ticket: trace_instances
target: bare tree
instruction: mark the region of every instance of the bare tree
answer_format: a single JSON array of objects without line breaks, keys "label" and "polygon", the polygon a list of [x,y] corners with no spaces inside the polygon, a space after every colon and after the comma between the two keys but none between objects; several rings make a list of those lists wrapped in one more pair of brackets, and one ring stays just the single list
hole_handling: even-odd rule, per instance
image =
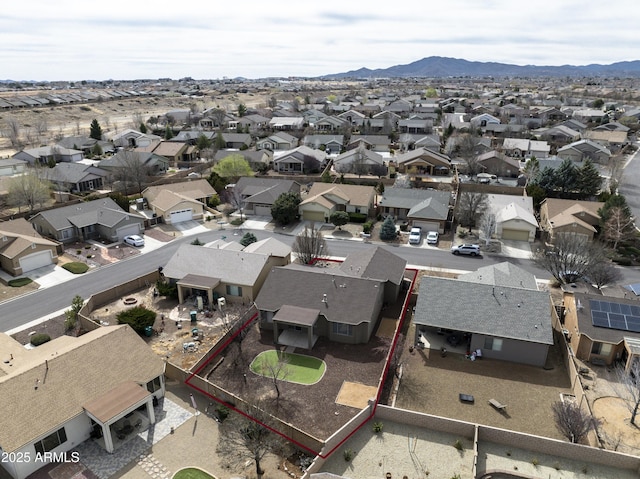
[{"label": "bare tree", "polygon": [[578,405],[571,401],[557,401],[552,406],[553,413],[556,426],[565,437],[573,443],[580,443],[588,433],[597,426],[598,420],[591,415],[582,410]]},{"label": "bare tree", "polygon": [[369,166],[366,162],[365,154],[359,153],[356,158],[352,161],[351,169],[353,173],[358,175],[359,179],[363,175],[368,174],[369,170]]},{"label": "bare tree", "polygon": [[234,187],[235,188],[231,188],[225,189],[224,194],[224,200],[232,206],[235,210],[239,211],[240,215],[240,221],[244,221],[243,214],[244,205],[245,201],[241,194],[240,190]]},{"label": "bare tree", "polygon": [[635,232],[634,217],[629,215],[623,207],[611,207],[608,212],[608,217],[604,225],[603,232],[604,237],[607,242],[611,243],[613,249],[616,249],[619,243],[631,239],[635,236]]},{"label": "bare tree", "polygon": [[20,125],[15,117],[8,117],[5,121],[7,126],[6,130],[4,134],[9,140],[13,148],[17,149],[21,148],[22,144],[20,140]]},{"label": "bare tree", "polygon": [[272,381],[276,394],[276,398],[279,399],[280,395],[279,381],[285,381],[291,372],[288,359],[285,354],[278,350],[276,350],[277,356],[275,360],[270,360],[266,357],[263,358],[260,364],[261,374],[267,377]]},{"label": "bare tree", "polygon": [[38,136],[38,140],[41,141],[46,134],[48,130],[48,124],[46,119],[42,118],[39,118],[34,124],[34,128]]},{"label": "bare tree", "polygon": [[615,371],[618,381],[614,387],[619,397],[624,401],[625,405],[631,414],[630,423],[637,427],[636,420],[637,416],[640,411],[640,359],[634,358],[628,372],[622,364],[615,366]]},{"label": "bare tree", "polygon": [[131,127],[132,129],[137,130],[140,128],[140,125],[145,123],[142,113],[139,111],[135,111],[132,116]]},{"label": "bare tree", "polygon": [[304,231],[299,234],[295,239],[293,244],[292,251],[296,253],[301,263],[306,264],[311,264],[314,260],[329,256],[329,252],[324,238],[319,229],[316,229],[315,223],[311,223],[311,225],[305,225]]},{"label": "bare tree", "polygon": [[599,289],[609,284],[613,284],[623,279],[623,276],[619,270],[610,261],[602,261],[596,263],[588,268],[587,273],[590,282]]},{"label": "bare tree", "polygon": [[456,149],[458,154],[464,161],[466,172],[471,178],[475,176],[481,171],[481,166],[477,159],[479,153],[478,148],[479,142],[479,138],[470,134],[462,134],[456,143]]},{"label": "bare tree", "polygon": [[215,121],[217,127],[223,130],[225,126],[226,112],[225,110],[218,108],[216,108],[209,113],[209,116],[213,118]]},{"label": "bare tree", "polygon": [[533,261],[540,267],[549,272],[560,284],[571,283],[587,275],[590,269],[594,268],[597,264],[606,261],[603,245],[596,242],[591,242],[583,235],[572,233],[556,234],[553,244],[537,250],[532,256]]},{"label": "bare tree", "polygon": [[38,206],[40,206],[48,200],[50,195],[51,185],[45,180],[43,180],[35,169],[31,169],[22,175],[14,177],[10,180],[8,188],[8,200],[10,205],[18,207],[19,211],[22,206],[27,206],[30,213]]},{"label": "bare tree", "polygon": [[495,233],[497,223],[495,215],[486,211],[482,218],[480,226],[480,230],[483,234],[485,239],[485,244],[487,247],[490,243],[492,235]]},{"label": "bare tree", "polygon": [[487,207],[488,202],[488,198],[485,193],[469,192],[463,192],[460,196],[456,209],[458,221],[461,225],[468,228],[470,233],[475,224],[479,215],[483,214]]},{"label": "bare tree", "polygon": [[283,455],[288,446],[283,437],[275,432],[275,428],[268,425],[271,421],[271,415],[264,410],[267,406],[265,402],[258,402],[256,406],[249,407],[246,412],[230,415],[220,426],[220,436],[217,451],[226,462],[238,466],[243,465],[249,460],[255,463],[256,478],[261,479],[265,473],[261,465],[264,458],[269,454],[278,454]]},{"label": "bare tree", "polygon": [[144,186],[147,182],[150,174],[149,167],[147,166],[141,161],[140,154],[135,151],[126,149],[117,154],[120,160],[116,172],[116,179],[122,182],[125,193],[127,195],[127,186],[132,183],[137,187],[138,193],[142,193]]}]

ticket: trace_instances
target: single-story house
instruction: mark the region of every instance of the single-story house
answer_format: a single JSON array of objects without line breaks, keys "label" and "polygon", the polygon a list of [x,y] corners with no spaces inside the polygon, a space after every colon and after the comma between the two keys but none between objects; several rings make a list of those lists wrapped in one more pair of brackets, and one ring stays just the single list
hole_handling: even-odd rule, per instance
[{"label": "single-story house", "polygon": [[312,186],[307,196],[299,205],[299,212],[300,216],[303,220],[329,223],[331,214],[337,211],[344,211],[348,213],[357,213],[366,215],[367,217],[375,215],[375,191],[374,187],[370,186],[338,184],[315,182]]},{"label": "single-story house", "polygon": [[290,150],[296,148],[299,142],[299,139],[285,132],[277,132],[268,137],[260,139],[256,141],[256,150],[269,150],[273,151],[280,150]]},{"label": "single-story house", "polygon": [[352,135],[346,147],[347,150],[357,149],[363,146],[366,149],[378,152],[390,152],[391,141],[387,135]]},{"label": "single-story house", "polygon": [[508,287],[523,288],[533,290],[539,290],[535,275],[519,267],[508,261],[503,262],[479,268],[475,271],[464,273],[458,276],[458,281],[466,281],[498,287]]},{"label": "single-story house", "polygon": [[569,159],[575,162],[581,162],[588,158],[597,163],[606,164],[612,155],[610,151],[605,147],[591,140],[583,139],[565,146],[557,150],[557,156],[562,159]]},{"label": "single-story house", "polygon": [[554,344],[553,333],[553,315],[555,311],[551,302],[548,292],[524,288],[487,284],[453,279],[422,276],[413,321],[416,326],[416,343],[420,343],[419,336],[427,331],[448,330],[468,338],[467,350],[472,351],[480,350],[483,357],[526,364],[541,367],[545,365],[549,348]]},{"label": "single-story house", "polygon": [[109,172],[98,167],[81,163],[59,163],[53,168],[49,168],[38,170],[38,174],[44,179],[52,183],[58,190],[76,193],[81,192],[87,192],[102,189],[104,185],[104,179],[109,176]]},{"label": "single-story house", "polygon": [[203,178],[194,180],[156,186],[147,187],[142,193],[144,199],[155,216],[162,219],[166,224],[174,224],[186,221],[201,219],[203,218],[208,199],[217,194],[211,185]]},{"label": "single-story house", "polygon": [[63,207],[43,211],[36,214],[29,220],[38,233],[64,243],[102,238],[110,242],[121,242],[125,236],[142,233],[144,229],[144,217],[135,213],[124,211],[109,197],[87,202],[83,202]]},{"label": "single-story house", "polygon": [[269,127],[275,130],[284,130],[288,131],[295,130],[302,130],[304,127],[304,118],[300,116],[301,117],[290,117],[280,116],[272,118],[269,122]]},{"label": "single-story house", "polygon": [[284,193],[300,193],[301,186],[298,182],[291,180],[283,180],[270,178],[248,177],[241,177],[237,182],[233,188],[242,200],[244,205],[243,212],[248,215],[271,216],[271,208],[279,196]]},{"label": "single-story house", "polygon": [[547,198],[541,203],[540,210],[540,228],[546,233],[548,241],[552,242],[557,234],[568,233],[580,235],[591,241],[597,232],[596,226],[600,224],[600,217],[598,211],[604,204],[600,202],[585,201],[551,198]]},{"label": "single-story house", "polygon": [[320,150],[316,150],[305,146],[301,146],[284,154],[277,157],[274,156],[273,165],[274,171],[281,173],[296,173],[301,174],[306,173],[319,172],[325,165],[327,158],[326,153]]},{"label": "single-story house", "polygon": [[151,151],[156,155],[164,157],[171,163],[176,164],[179,162],[185,162],[194,161],[197,156],[196,147],[183,142],[166,141],[162,141]]},{"label": "single-story house", "polygon": [[507,156],[500,152],[493,150],[476,156],[476,161],[479,165],[483,173],[494,175],[501,177],[518,177],[520,170],[520,164],[518,160]]},{"label": "single-story house", "polygon": [[337,173],[352,173],[360,175],[365,174],[370,174],[375,175],[380,174],[382,177],[386,172],[383,155],[367,149],[361,146],[360,148],[348,150],[336,157],[333,161],[333,167]]},{"label": "single-story house", "polygon": [[58,259],[58,244],[41,236],[25,218],[18,218],[13,220],[0,222],[0,265],[2,269],[13,276],[19,276],[35,269],[57,263]]},{"label": "single-story house", "polygon": [[542,141],[514,138],[505,138],[502,147],[505,154],[514,158],[527,158],[535,156],[537,159],[549,157],[550,146],[546,141]]},{"label": "single-story house", "polygon": [[397,156],[395,160],[398,166],[399,171],[403,173],[409,173],[410,175],[446,176],[450,174],[451,170],[451,160],[448,156],[423,147],[408,151]]},{"label": "single-story house", "polygon": [[440,138],[436,135],[414,134],[404,133],[399,136],[398,143],[401,151],[407,151],[422,148],[439,153],[441,148],[441,143]]},{"label": "single-story house", "polygon": [[423,231],[436,231],[440,233],[444,233],[447,221],[451,219],[452,208],[451,204],[452,198],[451,192],[428,189],[413,189],[393,187],[386,189],[378,204],[383,215],[393,216],[397,220],[407,220],[417,227],[421,227]]},{"label": "single-story house", "polygon": [[225,148],[232,149],[240,149],[244,147],[247,148],[251,146],[252,140],[251,135],[247,133],[243,133],[223,132],[222,137],[225,143]]},{"label": "single-story house", "polygon": [[306,135],[303,140],[303,145],[311,148],[318,149],[324,147],[324,151],[328,154],[339,153],[342,151],[344,140],[344,135],[326,135],[322,134],[320,135]]},{"label": "single-story house", "polygon": [[272,237],[270,237],[265,239],[257,241],[246,246],[242,251],[249,253],[260,254],[269,256],[271,264],[275,266],[284,266],[291,263],[292,247]]},{"label": "single-story house", "polygon": [[125,173],[127,168],[131,168],[133,161],[138,162],[144,166],[150,174],[155,175],[165,174],[169,167],[169,159],[151,152],[145,152],[130,150],[121,150],[112,156],[99,161],[98,168],[109,171],[114,174],[123,169]]},{"label": "single-story house", "polygon": [[596,363],[601,362],[608,366],[618,361],[622,362],[627,370],[631,367],[633,360],[640,360],[640,303],[631,292],[626,298],[607,297],[600,294],[594,294],[566,291],[563,296],[564,310],[564,318],[563,331],[576,357],[582,360]]},{"label": "single-story house", "polygon": [[487,113],[482,113],[482,114],[475,116],[470,119],[470,125],[476,128],[481,128],[486,126],[489,124],[497,124],[501,123],[499,118],[496,117]]},{"label": "single-story house", "polygon": [[0,439],[0,449],[7,457],[0,464],[15,479],[23,479],[53,460],[46,453],[63,453],[90,439],[108,452],[113,452],[123,444],[124,429],[127,424],[135,431],[142,431],[156,422],[155,402],[164,396],[164,363],[128,325],[100,327],[79,337],[62,336],[32,349],[27,349],[8,335],[0,332],[0,347],[4,358],[0,365]]},{"label": "single-story house", "polygon": [[76,162],[83,159],[83,152],[79,150],[66,148],[54,145],[55,146],[46,146],[22,150],[14,154],[12,158],[25,161],[32,165],[46,165],[51,159],[57,163],[62,162]]},{"label": "single-story house", "polygon": [[[326,337],[332,341],[351,344],[367,343],[376,328],[384,300],[384,283],[379,280],[357,277],[345,274],[334,268],[329,269],[291,264],[271,270],[255,302],[260,314],[260,328],[273,330],[275,344],[298,347],[311,350],[319,337]],[[290,294],[295,290],[297,294]]]},{"label": "single-story house", "polygon": [[346,120],[338,117],[332,116],[326,116],[311,123],[312,123],[315,130],[319,132],[330,132],[339,131],[347,122]]},{"label": "single-story house", "polygon": [[94,152],[97,144],[102,152],[103,153],[111,153],[115,151],[115,148],[112,142],[108,141],[99,140],[86,136],[79,135],[81,136],[77,136],[63,137],[57,144],[63,147],[82,151],[85,156],[91,156]]},{"label": "single-story house", "polygon": [[241,150],[237,151],[233,150],[219,150],[214,157],[214,161],[217,163],[228,156],[234,155],[238,155],[244,158],[254,170],[265,165],[267,166],[272,162],[273,153],[269,150],[266,149],[262,150]]},{"label": "single-story house", "polygon": [[580,139],[580,132],[563,125],[556,125],[549,128],[543,128],[535,130],[532,132],[537,138],[558,144],[565,144],[577,141]]},{"label": "single-story house", "polygon": [[275,255],[265,254],[206,247],[187,244],[183,244],[164,267],[163,272],[164,276],[177,286],[179,303],[184,303],[189,296],[201,296],[207,299],[208,304],[215,304],[219,297],[224,297],[229,302],[251,304],[256,298],[271,269],[282,264],[282,253]]},{"label": "single-story house", "polygon": [[118,147],[132,148],[143,147],[147,147],[152,144],[162,141],[162,137],[151,134],[145,134],[133,129],[127,129],[115,134],[111,139],[114,145]]},{"label": "single-story house", "polygon": [[535,217],[532,198],[527,196],[507,195],[492,194],[488,196],[488,205],[487,212],[494,215],[496,222],[496,229],[495,234],[497,238],[507,240],[516,240],[533,242],[538,228],[538,222]]},{"label": "single-story house", "polygon": [[0,159],[0,176],[10,176],[23,174],[27,170],[28,161],[15,158],[7,158],[5,159]]}]

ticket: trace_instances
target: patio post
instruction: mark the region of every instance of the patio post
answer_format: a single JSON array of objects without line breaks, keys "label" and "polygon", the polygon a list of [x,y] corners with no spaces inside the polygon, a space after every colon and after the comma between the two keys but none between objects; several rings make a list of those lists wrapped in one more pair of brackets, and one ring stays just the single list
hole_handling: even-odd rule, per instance
[{"label": "patio post", "polygon": [[108,453],[113,453],[114,451],[114,446],[112,437],[111,433],[111,429],[110,425],[106,424],[101,424],[103,435],[104,440],[105,448]]},{"label": "patio post", "polygon": [[154,424],[156,422],[155,417],[155,415],[153,405],[153,395],[151,395],[147,401],[146,403],[147,407],[147,413],[149,418],[150,424]]}]

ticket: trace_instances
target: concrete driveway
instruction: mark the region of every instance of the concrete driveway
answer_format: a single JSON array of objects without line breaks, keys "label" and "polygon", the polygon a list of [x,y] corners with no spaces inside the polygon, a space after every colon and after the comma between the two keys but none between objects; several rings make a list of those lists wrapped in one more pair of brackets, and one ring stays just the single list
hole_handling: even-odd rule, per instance
[{"label": "concrete driveway", "polygon": [[246,219],[242,225],[242,229],[264,230],[269,223],[273,220],[271,217],[263,216],[245,216]]},{"label": "concrete driveway", "polygon": [[[33,270],[19,277],[28,277],[39,284],[40,288],[45,288],[56,285],[74,278],[76,275],[57,265],[49,265]],[[6,281],[17,279],[10,275],[3,270],[0,270],[0,277]]]},{"label": "concrete driveway", "polygon": [[182,233],[183,236],[189,236],[201,233],[205,233],[211,230],[194,220],[190,220],[174,224],[172,224],[173,227]]},{"label": "concrete driveway", "polygon": [[531,243],[524,241],[506,240],[502,240],[502,255],[513,258],[527,259],[531,259]]}]

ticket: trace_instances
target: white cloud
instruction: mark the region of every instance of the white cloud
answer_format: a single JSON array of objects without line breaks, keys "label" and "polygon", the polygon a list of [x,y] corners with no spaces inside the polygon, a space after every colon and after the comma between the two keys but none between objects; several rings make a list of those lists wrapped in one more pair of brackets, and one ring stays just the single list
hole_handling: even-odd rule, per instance
[{"label": "white cloud", "polygon": [[432,55],[506,63],[548,65],[603,63],[637,59],[635,18],[636,4],[629,0],[611,0],[604,5],[585,2],[543,0],[538,2],[457,0],[446,2],[425,2],[414,0],[394,3],[327,1],[321,2],[268,2],[253,0],[230,2],[208,2],[196,0],[182,4],[154,4],[116,0],[104,4],[74,0],[24,0],[12,3],[11,11],[0,17],[0,77],[24,80],[190,77],[199,78],[289,76],[313,76],[367,67],[382,68],[411,62]]}]

